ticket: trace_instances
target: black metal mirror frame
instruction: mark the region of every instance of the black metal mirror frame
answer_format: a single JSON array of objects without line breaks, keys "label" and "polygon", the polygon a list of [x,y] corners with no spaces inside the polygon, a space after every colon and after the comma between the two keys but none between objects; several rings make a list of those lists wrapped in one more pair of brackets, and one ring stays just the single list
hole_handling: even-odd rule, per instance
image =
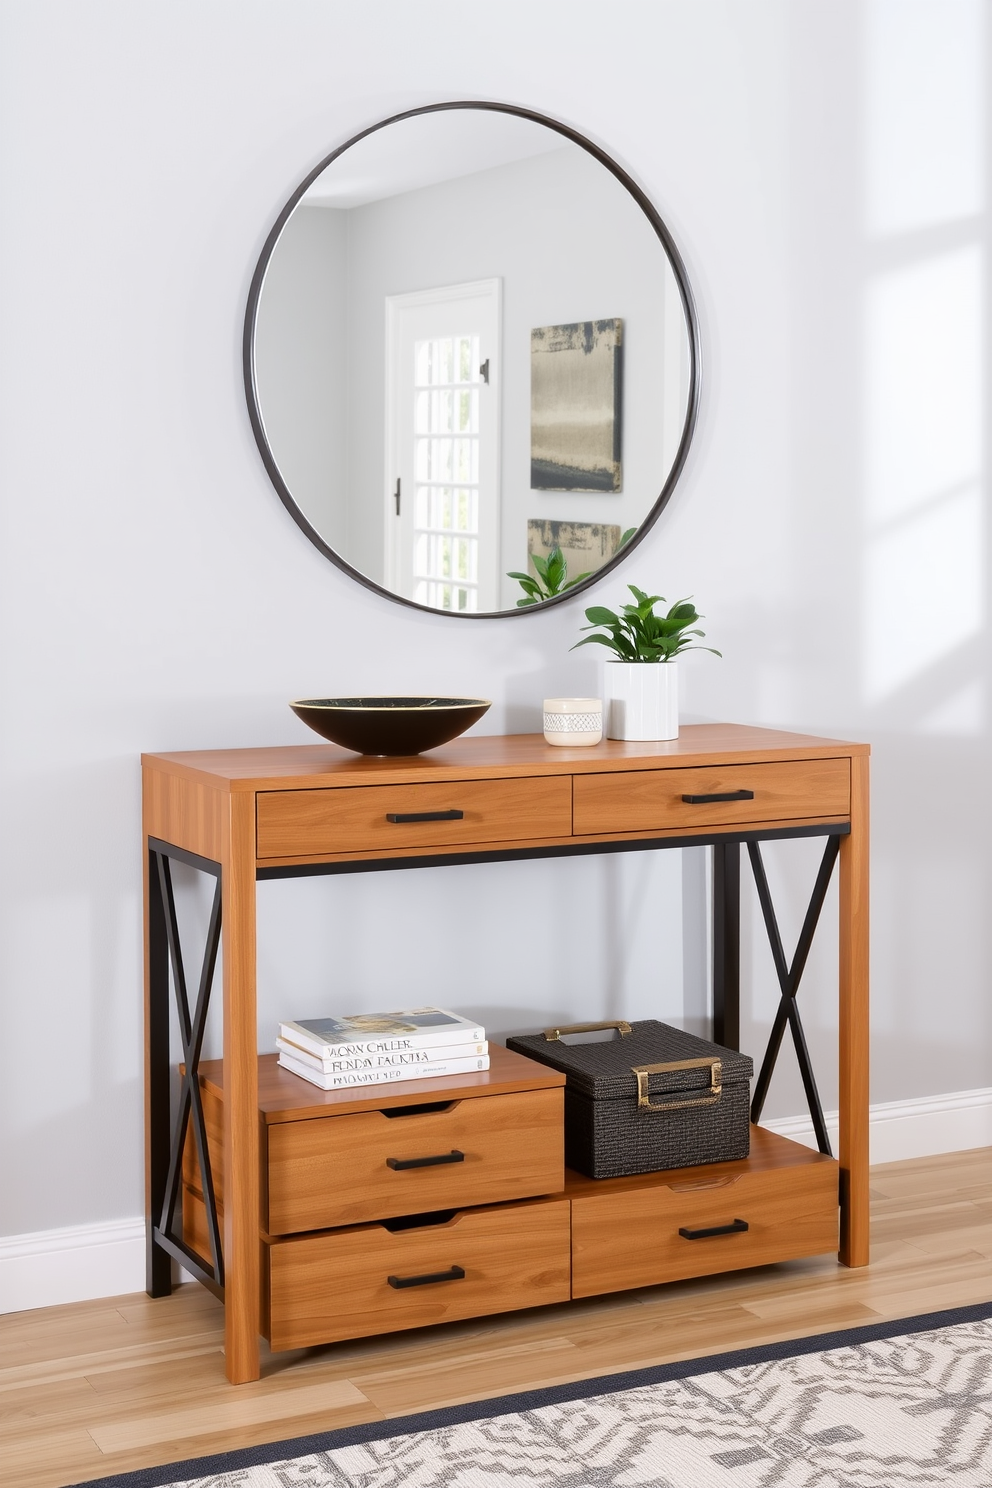
[{"label": "black metal mirror frame", "polygon": [[[537,613],[581,594],[618,566],[643,539],[663,511],[683,470],[697,417],[700,379],[700,352],[697,316],[683,261],[667,227],[650,200],[629,175],[598,146],[568,126],[543,114],[510,104],[475,100],[461,100],[423,106],[395,114],[356,134],[326,156],[306,175],[283,207],[265,241],[249,289],[243,339],[243,373],[250,423],[266,470],[283,505],[313,544],[338,568],[364,586],[394,602],[423,612],[463,619],[498,619]],[[643,210],[667,255],[676,280],[686,320],[689,344],[689,382],[685,420],[676,456],[658,497],[634,536],[611,560],[569,591],[526,608],[472,612],[445,610],[423,605],[392,592],[353,567],[323,539],[296,502],[283,477],[266,436],[258,400],[255,363],[255,333],[260,294],[269,262],[285,225],[303,195],[333,160],[364,138],[397,122],[421,115],[459,109],[486,110],[526,119],[551,129],[589,153],[618,179]]]}]

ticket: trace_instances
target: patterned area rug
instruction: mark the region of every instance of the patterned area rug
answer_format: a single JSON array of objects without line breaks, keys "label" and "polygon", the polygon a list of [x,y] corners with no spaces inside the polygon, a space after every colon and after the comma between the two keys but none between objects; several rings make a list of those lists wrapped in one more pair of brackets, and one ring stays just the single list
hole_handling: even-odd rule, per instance
[{"label": "patterned area rug", "polygon": [[358,1488],[917,1488],[921,1485],[992,1488],[992,1306],[984,1305],[629,1373],[444,1410],[100,1480],[87,1488]]}]

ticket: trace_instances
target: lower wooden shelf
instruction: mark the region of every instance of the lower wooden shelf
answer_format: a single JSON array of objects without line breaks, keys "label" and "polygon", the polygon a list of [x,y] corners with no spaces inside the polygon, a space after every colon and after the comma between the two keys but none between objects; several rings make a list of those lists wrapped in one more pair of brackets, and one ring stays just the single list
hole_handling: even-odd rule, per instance
[{"label": "lower wooden shelf", "polygon": [[[316,1089],[308,1101],[306,1083],[275,1069],[270,1055],[260,1061],[264,1076],[260,1113],[268,1135],[260,1228],[263,1330],[274,1350],[304,1347],[762,1265],[837,1250],[839,1213],[837,1161],[754,1125],[747,1159],[613,1179],[590,1179],[561,1168],[561,1075],[505,1050],[494,1050],[493,1071],[426,1092],[396,1085],[379,1092],[387,1111],[373,1111],[370,1087],[333,1102]],[[189,1142],[184,1166],[183,1231],[187,1243],[206,1258],[209,1248],[199,1170]],[[383,1189],[380,1172],[394,1178],[382,1143],[405,1154],[458,1148],[456,1164],[415,1169],[416,1186]],[[223,1088],[214,1066],[200,1076],[219,1207],[223,1205],[223,1170],[220,1158]]]}]

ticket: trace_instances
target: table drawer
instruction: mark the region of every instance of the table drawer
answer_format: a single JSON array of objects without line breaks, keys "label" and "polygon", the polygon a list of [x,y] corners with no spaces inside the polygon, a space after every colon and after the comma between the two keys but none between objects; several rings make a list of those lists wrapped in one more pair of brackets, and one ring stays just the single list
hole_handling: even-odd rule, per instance
[{"label": "table drawer", "polygon": [[452,1101],[444,1110],[395,1115],[381,1111],[272,1124],[268,1129],[268,1231],[275,1235],[354,1224],[399,1215],[493,1203],[559,1192],[564,1186],[562,1088]]},{"label": "table drawer", "polygon": [[571,833],[571,780],[567,777],[529,778],[311,790],[259,792],[257,799],[257,857],[313,857],[337,852],[370,851],[394,852],[402,849],[567,836]]},{"label": "table drawer", "polygon": [[847,758],[840,758],[679,769],[665,769],[576,776],[574,780],[574,830],[577,835],[610,834],[656,829],[737,825],[815,817],[845,817],[850,811],[850,766]]},{"label": "table drawer", "polygon": [[315,1345],[567,1300],[570,1293],[569,1240],[569,1202],[553,1198],[459,1213],[440,1223],[393,1232],[379,1224],[268,1242],[263,1251],[263,1321],[273,1350]]},{"label": "table drawer", "polygon": [[[602,1193],[572,1199],[572,1260],[573,1296],[581,1297],[755,1266],[836,1250],[838,1243],[838,1164],[826,1160],[809,1166],[750,1172],[732,1178],[696,1179],[610,1192],[612,1186],[624,1180],[605,1180]],[[715,1229],[725,1232],[706,1236],[698,1232]]]}]

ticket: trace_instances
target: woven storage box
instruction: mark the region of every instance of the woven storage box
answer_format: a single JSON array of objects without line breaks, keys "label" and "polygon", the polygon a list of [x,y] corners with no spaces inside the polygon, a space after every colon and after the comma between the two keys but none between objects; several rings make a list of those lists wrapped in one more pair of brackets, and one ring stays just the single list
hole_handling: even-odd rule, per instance
[{"label": "woven storage box", "polygon": [[[702,1039],[653,1019],[630,1024],[623,1022],[571,1026],[507,1039],[507,1047],[565,1073],[565,1165],[592,1178],[608,1178],[745,1158],[749,1151],[750,1079],[754,1068],[750,1057]],[[559,1036],[616,1028],[620,1038],[567,1045]]]}]

